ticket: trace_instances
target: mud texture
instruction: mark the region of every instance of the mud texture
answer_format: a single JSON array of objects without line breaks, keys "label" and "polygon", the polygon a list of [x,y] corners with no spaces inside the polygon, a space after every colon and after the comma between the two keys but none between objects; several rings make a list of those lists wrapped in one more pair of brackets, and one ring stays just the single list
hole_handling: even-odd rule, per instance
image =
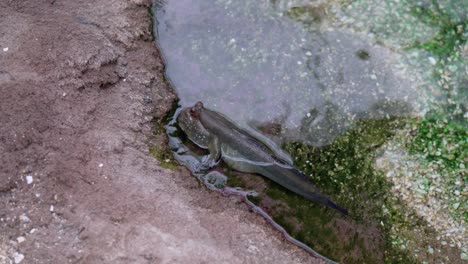
[{"label": "mud texture", "polygon": [[2,0],[0,4],[0,263],[124,263],[316,263],[321,262],[287,242],[261,218],[252,212],[236,197],[224,197],[204,189],[183,167],[173,171],[160,167],[157,160],[149,155],[149,144],[164,144],[164,136],[153,136],[154,119],[161,119],[176,98],[164,81],[162,60],[151,38],[149,0],[97,0],[93,1],[37,0]]}]

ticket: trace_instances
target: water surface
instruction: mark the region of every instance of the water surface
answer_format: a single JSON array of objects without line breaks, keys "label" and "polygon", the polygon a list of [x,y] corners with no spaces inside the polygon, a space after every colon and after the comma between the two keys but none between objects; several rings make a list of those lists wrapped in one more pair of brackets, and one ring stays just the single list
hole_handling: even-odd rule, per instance
[{"label": "water surface", "polygon": [[293,0],[289,2],[245,0],[241,1],[184,0],[180,1],[168,1],[156,11],[158,40],[166,60],[167,66],[166,74],[176,89],[182,106],[189,106],[200,100],[207,107],[225,114],[242,126],[255,129],[275,125],[278,140],[300,140],[316,146],[328,144],[347,127],[360,118],[380,118],[402,115],[409,112],[416,94],[409,82],[397,73],[395,61],[398,55],[387,48],[374,44],[364,36],[345,30],[326,26],[327,18],[319,5],[307,16],[294,16]]}]

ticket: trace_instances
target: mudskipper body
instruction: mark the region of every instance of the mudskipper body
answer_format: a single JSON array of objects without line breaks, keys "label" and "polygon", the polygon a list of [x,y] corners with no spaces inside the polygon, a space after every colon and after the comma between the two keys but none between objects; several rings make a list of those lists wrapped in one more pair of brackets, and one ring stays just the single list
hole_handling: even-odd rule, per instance
[{"label": "mudskipper body", "polygon": [[200,147],[209,150],[210,154],[204,157],[199,166],[199,170],[206,170],[216,165],[222,159],[227,165],[236,170],[243,172],[260,174],[288,189],[314,202],[320,203],[329,207],[337,210],[343,214],[348,215],[347,210],[339,206],[329,199],[316,188],[309,177],[294,167],[277,153],[265,144],[244,130],[236,126],[232,121],[220,114],[214,111],[205,108],[201,102],[197,102],[194,106],[183,109],[177,119],[179,126],[187,135],[190,140]]}]

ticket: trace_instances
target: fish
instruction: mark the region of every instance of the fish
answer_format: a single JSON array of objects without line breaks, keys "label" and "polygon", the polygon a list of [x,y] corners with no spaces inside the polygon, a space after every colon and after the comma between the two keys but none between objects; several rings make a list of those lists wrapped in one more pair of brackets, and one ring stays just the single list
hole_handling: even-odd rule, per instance
[{"label": "fish", "polygon": [[293,166],[290,160],[266,143],[254,136],[246,130],[239,127],[227,117],[215,111],[205,108],[202,102],[197,102],[194,106],[183,108],[177,118],[177,124],[181,129],[194,144],[203,149],[208,149],[209,154],[203,157],[197,167],[196,171],[205,171],[215,166],[222,160],[231,168],[241,172],[258,174],[263,176],[291,191],[309,200],[329,207],[336,210],[344,215],[348,215],[348,211],[338,205],[321,192],[313,183],[311,178]]}]

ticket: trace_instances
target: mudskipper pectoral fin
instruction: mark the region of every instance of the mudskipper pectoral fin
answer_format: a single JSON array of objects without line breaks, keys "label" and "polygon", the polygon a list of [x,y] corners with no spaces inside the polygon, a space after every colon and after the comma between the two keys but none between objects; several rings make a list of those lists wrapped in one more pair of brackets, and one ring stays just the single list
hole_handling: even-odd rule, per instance
[{"label": "mudskipper pectoral fin", "polygon": [[208,144],[208,149],[210,153],[210,154],[203,157],[200,163],[197,167],[196,171],[198,172],[207,170],[217,165],[219,162],[221,158],[221,148],[218,137],[211,137]]},{"label": "mudskipper pectoral fin", "polygon": [[210,154],[210,159],[213,163],[214,162],[213,166],[217,164],[220,160],[221,156],[221,146],[218,137],[213,136],[210,140],[209,143],[208,147]]}]

